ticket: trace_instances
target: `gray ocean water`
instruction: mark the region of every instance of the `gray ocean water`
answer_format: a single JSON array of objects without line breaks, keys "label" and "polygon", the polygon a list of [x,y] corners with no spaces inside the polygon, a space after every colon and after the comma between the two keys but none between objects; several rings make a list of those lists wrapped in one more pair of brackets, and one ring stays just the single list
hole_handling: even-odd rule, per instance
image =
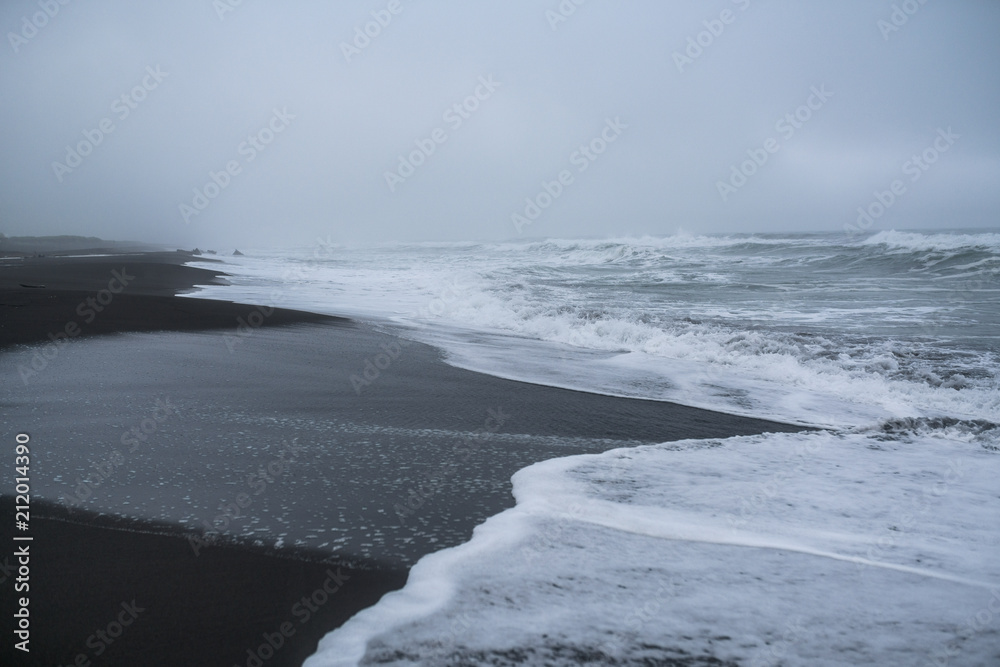
[{"label": "gray ocean water", "polygon": [[[822,234],[686,235],[618,239],[544,240],[489,244],[402,244],[360,247],[339,246],[328,237],[305,249],[260,251],[250,258],[234,258],[232,286],[205,289],[202,295],[259,301],[386,322],[442,348],[456,365],[516,379],[620,395],[673,400],[698,406],[819,425],[860,424],[883,418],[936,417],[989,420],[1000,412],[996,397],[1000,370],[1000,233],[972,229],[964,232],[881,232],[865,235]],[[823,396],[825,417],[804,397],[798,410],[791,396]]]}]

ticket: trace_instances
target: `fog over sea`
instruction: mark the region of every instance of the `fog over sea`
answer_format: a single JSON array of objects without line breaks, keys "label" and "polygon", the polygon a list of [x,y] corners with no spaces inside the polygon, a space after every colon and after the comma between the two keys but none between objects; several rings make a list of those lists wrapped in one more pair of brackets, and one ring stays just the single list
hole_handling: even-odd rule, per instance
[{"label": "fog over sea", "polygon": [[[675,235],[666,237],[342,246],[320,238],[314,246],[287,250],[252,250],[226,260],[231,285],[206,287],[191,296],[288,307],[367,320],[396,334],[437,347],[451,365],[510,379],[617,396],[653,399],[817,427],[818,431],[677,442],[546,461],[522,470],[513,479],[518,506],[488,520],[466,544],[423,557],[406,585],[325,638],[309,667],[351,663],[438,664],[496,656],[557,664],[628,664],[705,656],[763,664],[842,664],[854,656],[871,664],[926,664],[961,648],[964,664],[989,661],[1000,639],[1000,623],[984,621],[1000,598],[1000,389],[1000,234],[975,231],[883,231],[853,236],[834,234]],[[387,355],[349,378],[358,394],[392,368]],[[771,643],[754,647],[744,639],[769,635]]]},{"label": "fog over sea", "polygon": [[[0,666],[109,665],[260,667],[422,666],[762,667],[835,666],[1000,667],[1000,1],[895,0],[417,2],[17,0],[0,3],[0,92],[0,418],[11,455],[0,482],[0,541],[30,544],[30,564],[0,552],[0,607],[17,642],[0,643]],[[141,607],[137,623],[115,620]]]}]

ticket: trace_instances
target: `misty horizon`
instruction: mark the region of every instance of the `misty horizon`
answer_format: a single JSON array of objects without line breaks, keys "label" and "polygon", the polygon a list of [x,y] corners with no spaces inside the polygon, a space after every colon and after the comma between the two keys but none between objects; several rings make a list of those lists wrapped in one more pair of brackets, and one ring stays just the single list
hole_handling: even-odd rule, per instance
[{"label": "misty horizon", "polygon": [[316,2],[277,7],[251,2],[180,2],[168,7],[38,1],[6,3],[0,11],[6,42],[0,80],[7,93],[0,231],[8,236],[69,234],[201,248],[306,245],[318,237],[337,243],[469,241],[720,233],[807,233],[996,227],[1000,192],[1000,134],[995,121],[1000,85],[992,67],[1000,58],[1000,5],[986,3],[848,2],[832,6],[726,0],[710,3],[639,4],[623,9],[593,2],[423,4],[395,0],[331,7]]}]

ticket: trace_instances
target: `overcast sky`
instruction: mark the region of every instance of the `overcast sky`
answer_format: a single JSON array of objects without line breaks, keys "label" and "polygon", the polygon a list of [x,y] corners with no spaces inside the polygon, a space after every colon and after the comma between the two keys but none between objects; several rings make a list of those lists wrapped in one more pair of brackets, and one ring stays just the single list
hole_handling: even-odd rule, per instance
[{"label": "overcast sky", "polygon": [[859,206],[876,214],[869,229],[998,226],[1000,218],[1000,2],[985,0],[849,0],[806,2],[788,0],[608,1],[415,0],[352,2],[233,0],[111,1],[5,0],[0,4],[2,115],[0,130],[0,231],[8,235],[76,234],[204,247],[309,244],[317,235],[341,242],[488,239],[762,231],[841,231],[859,219]]}]

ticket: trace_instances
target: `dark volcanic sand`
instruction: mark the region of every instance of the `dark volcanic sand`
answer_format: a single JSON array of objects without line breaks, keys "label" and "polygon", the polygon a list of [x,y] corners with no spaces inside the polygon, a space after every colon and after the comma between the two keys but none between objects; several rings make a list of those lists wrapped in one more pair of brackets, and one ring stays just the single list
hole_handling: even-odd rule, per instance
[{"label": "dark volcanic sand", "polygon": [[[93,665],[137,666],[178,665],[227,667],[247,664],[247,650],[257,650],[287,622],[288,639],[274,641],[280,648],[263,664],[297,666],[313,653],[320,638],[360,610],[375,603],[386,592],[403,586],[407,570],[366,563],[320,562],[321,555],[302,551],[280,557],[260,549],[217,545],[195,556],[186,539],[169,534],[177,529],[139,522],[120,529],[95,526],[98,516],[76,512],[68,522],[66,509],[36,502],[32,513],[30,553],[31,653],[26,655],[14,649],[7,621],[0,658],[3,665],[73,665],[81,655]],[[12,497],[2,496],[0,537],[5,546],[11,544]],[[8,580],[4,584],[4,618],[13,613]],[[129,624],[116,639],[117,628],[110,627],[124,611]],[[303,596],[311,599],[313,609],[302,603]],[[325,585],[335,593],[318,593]],[[124,609],[134,604],[135,617]],[[101,629],[110,643],[95,633]]]},{"label": "dark volcanic sand", "polygon": [[[282,533],[316,547],[328,541],[322,553],[349,559],[362,568],[329,602],[328,617],[311,619],[266,665],[300,664],[323,634],[404,581],[405,567],[425,553],[467,540],[475,524],[513,504],[509,479],[516,470],[539,460],[650,442],[800,429],[785,425],[658,402],[614,398],[504,380],[447,366],[434,349],[415,343],[395,348],[400,341],[367,325],[291,311],[275,311],[259,329],[236,331],[237,317],[248,317],[253,307],[170,297],[169,292],[214,279],[216,274],[179,265],[176,255],[39,262],[31,271],[0,268],[0,302],[6,301],[0,344],[11,346],[0,355],[5,440],[11,447],[17,431],[32,434],[32,493],[53,500],[70,497],[78,479],[116,450],[126,452],[123,463],[80,504],[91,510],[197,525],[218,516],[220,507],[251,488],[245,477],[281,456],[282,443],[293,439],[301,449],[230,524],[229,534],[255,533],[268,546]],[[290,617],[292,603],[322,585],[327,565],[315,564],[316,553],[282,548],[283,557],[247,547],[209,546],[196,556],[184,537],[97,527],[94,516],[69,523],[41,518],[35,509],[32,572],[33,617],[32,661],[15,664],[60,664],[82,651],[97,664],[244,665],[247,649]],[[80,335],[129,330],[217,331],[98,337],[65,343],[37,374],[23,373],[39,350],[10,344],[42,339],[76,317],[76,303],[103,288],[122,263],[146,268]],[[118,657],[101,662],[84,643],[95,630],[108,625],[122,602],[133,599],[146,610],[112,647]],[[134,452],[123,446],[122,436],[151,416],[157,399],[177,407]],[[385,348],[399,353],[371,384],[356,391],[350,380]],[[3,584],[3,615],[9,619],[13,604],[10,580]],[[398,513],[416,488],[424,493],[405,516]],[[13,282],[45,284],[45,288],[12,287]],[[11,518],[5,516],[1,535],[9,535]]]},{"label": "dark volcanic sand", "polygon": [[[88,257],[0,258],[0,349],[15,344],[50,340],[70,334],[74,338],[124,331],[187,331],[237,327],[239,317],[247,318],[255,307],[226,302],[175,297],[197,285],[217,284],[224,281],[223,273],[183,265],[184,261],[214,261],[182,252],[164,252]],[[299,322],[327,321],[336,319],[303,312],[278,309],[266,319],[265,326]],[[86,299],[95,299],[96,305],[88,304]],[[126,279],[124,286],[116,275]],[[120,292],[112,294],[109,285]]]}]

